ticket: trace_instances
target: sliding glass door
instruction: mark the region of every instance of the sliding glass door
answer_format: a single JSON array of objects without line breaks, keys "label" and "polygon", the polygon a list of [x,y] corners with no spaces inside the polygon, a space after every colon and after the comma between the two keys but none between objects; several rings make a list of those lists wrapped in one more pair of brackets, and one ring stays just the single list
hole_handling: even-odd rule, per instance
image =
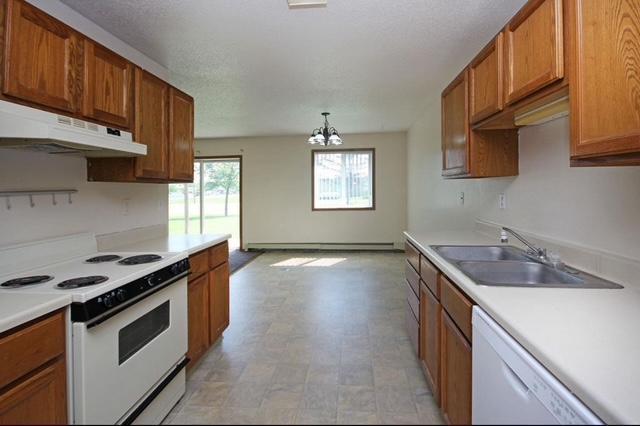
[{"label": "sliding glass door", "polygon": [[194,164],[194,182],[190,184],[172,184],[169,188],[169,234],[216,234],[225,233],[233,235],[229,243],[232,249],[239,248],[241,238],[240,234],[241,198],[240,190],[241,158],[212,158],[196,160]]}]

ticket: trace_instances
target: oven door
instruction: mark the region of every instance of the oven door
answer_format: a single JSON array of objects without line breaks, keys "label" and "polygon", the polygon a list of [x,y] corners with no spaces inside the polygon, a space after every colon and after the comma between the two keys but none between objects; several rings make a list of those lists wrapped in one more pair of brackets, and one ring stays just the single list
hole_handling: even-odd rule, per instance
[{"label": "oven door", "polygon": [[184,357],[187,351],[187,278],[183,278],[120,312],[99,325],[89,328],[83,323],[73,323],[74,405],[75,423],[114,424],[146,394]]}]

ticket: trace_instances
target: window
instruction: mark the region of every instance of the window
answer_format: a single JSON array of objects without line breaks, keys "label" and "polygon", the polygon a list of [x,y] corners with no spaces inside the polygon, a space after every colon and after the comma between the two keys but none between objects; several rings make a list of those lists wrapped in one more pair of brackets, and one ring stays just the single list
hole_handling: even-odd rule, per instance
[{"label": "window", "polygon": [[241,201],[240,186],[241,158],[219,158],[196,159],[194,163],[194,182],[187,184],[169,184],[169,234],[232,234],[229,245],[233,249],[240,246],[240,221]]},{"label": "window", "polygon": [[312,151],[313,166],[312,175],[312,185],[313,210],[336,210],[340,209],[351,210],[359,209],[366,210],[371,210],[375,209],[374,188],[375,153],[374,149],[357,149],[355,150],[316,150]]}]

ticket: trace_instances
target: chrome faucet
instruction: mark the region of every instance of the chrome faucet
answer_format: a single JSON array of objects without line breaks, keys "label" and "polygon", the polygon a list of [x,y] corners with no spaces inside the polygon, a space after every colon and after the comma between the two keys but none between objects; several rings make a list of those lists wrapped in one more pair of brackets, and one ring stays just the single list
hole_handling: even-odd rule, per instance
[{"label": "chrome faucet", "polygon": [[508,243],[508,237],[507,233],[511,234],[528,247],[527,253],[535,257],[544,263],[548,263],[549,261],[547,254],[547,249],[537,247],[528,241],[522,236],[513,230],[507,227],[502,227],[501,236],[501,243]]}]

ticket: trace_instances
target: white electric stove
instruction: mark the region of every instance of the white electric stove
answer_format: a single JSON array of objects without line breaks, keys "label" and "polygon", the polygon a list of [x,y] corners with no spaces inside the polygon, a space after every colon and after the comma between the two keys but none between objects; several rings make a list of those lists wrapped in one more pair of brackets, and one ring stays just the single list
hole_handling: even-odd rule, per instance
[{"label": "white electric stove", "polygon": [[[0,295],[8,293],[69,294],[73,302],[70,308],[71,352],[68,364],[71,368],[72,414],[75,424],[159,423],[184,393],[187,344],[187,276],[189,272],[188,254],[184,253],[155,253],[97,252],[87,235],[81,235],[76,242],[84,248],[74,248],[74,237],[45,242],[0,249],[0,264],[5,272],[13,266],[13,271],[0,277]],[[36,260],[30,263],[23,257],[32,252]],[[64,253],[73,254],[72,258],[65,258]],[[11,256],[19,256],[12,264]]]}]

